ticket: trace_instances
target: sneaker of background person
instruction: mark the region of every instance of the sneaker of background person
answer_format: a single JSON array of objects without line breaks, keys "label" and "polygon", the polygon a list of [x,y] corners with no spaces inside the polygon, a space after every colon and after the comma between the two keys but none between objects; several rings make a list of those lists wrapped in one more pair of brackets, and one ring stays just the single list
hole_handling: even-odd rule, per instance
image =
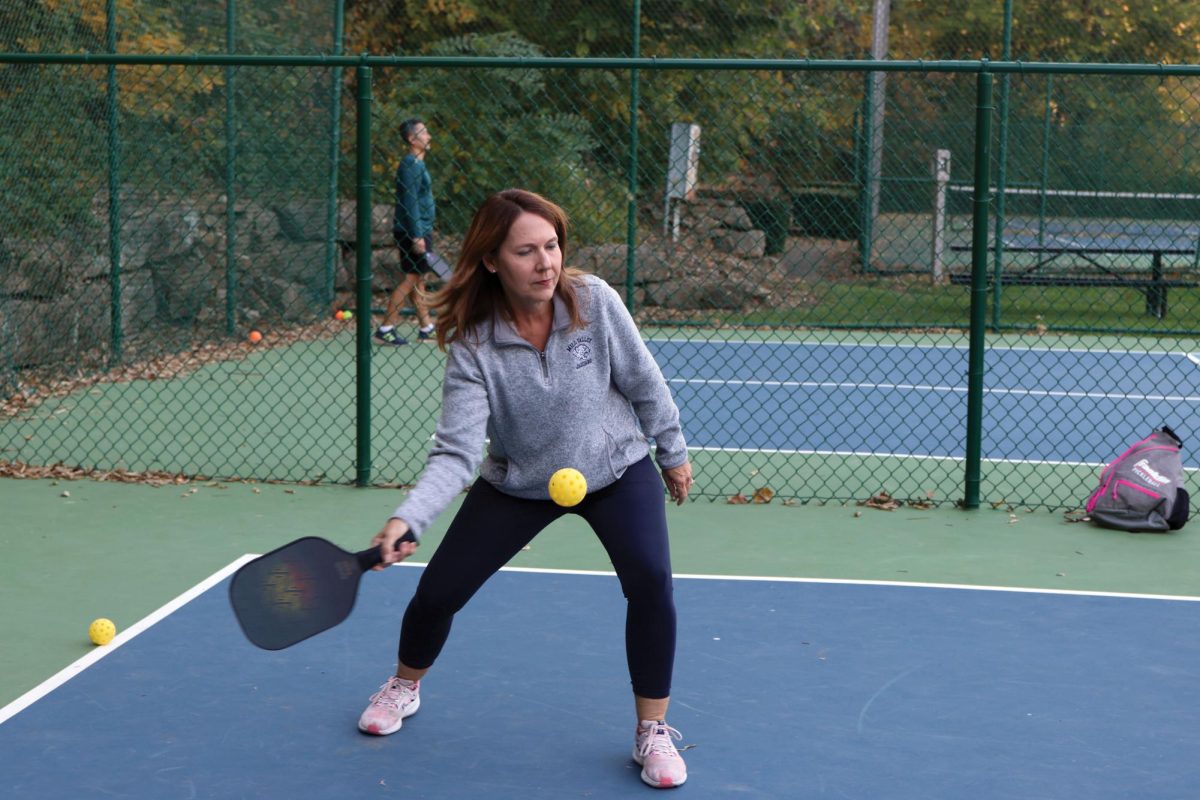
[{"label": "sneaker of background person", "polygon": [[385,344],[398,346],[408,344],[407,340],[400,336],[393,327],[384,328],[380,327],[374,334],[374,338]]},{"label": "sneaker of background person", "polygon": [[387,735],[398,731],[402,726],[402,720],[417,712],[420,704],[419,695],[419,681],[409,681],[393,675],[370,699],[370,703],[360,717],[358,724],[360,731],[374,735]]},{"label": "sneaker of background person", "polygon": [[658,788],[670,788],[682,785],[687,779],[686,766],[675,745],[673,740],[683,739],[681,733],[661,720],[654,721],[644,720],[638,724],[633,752],[634,761],[643,767],[640,778],[649,785]]},{"label": "sneaker of background person", "polygon": [[435,329],[433,325],[429,325],[428,328],[422,328],[418,329],[418,339],[422,341],[427,341],[432,339],[434,334]]}]

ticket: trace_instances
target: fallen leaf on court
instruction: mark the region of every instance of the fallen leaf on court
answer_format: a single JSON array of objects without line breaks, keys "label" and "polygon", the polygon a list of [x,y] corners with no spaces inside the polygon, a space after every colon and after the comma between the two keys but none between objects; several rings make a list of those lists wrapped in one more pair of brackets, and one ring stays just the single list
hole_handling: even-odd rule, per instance
[{"label": "fallen leaf on court", "polygon": [[927,510],[934,507],[935,503],[929,500],[911,499],[906,502],[910,507],[922,510]]},{"label": "fallen leaf on court", "polygon": [[1090,518],[1085,511],[1077,509],[1065,512],[1064,513],[1064,520],[1069,523],[1089,522]]},{"label": "fallen leaf on court", "polygon": [[1015,514],[1009,513],[1009,524],[1011,525],[1019,523],[1019,518]]},{"label": "fallen leaf on court", "polygon": [[750,499],[739,493],[735,495],[728,498],[727,501],[728,504],[746,504],[750,502]]},{"label": "fallen leaf on court", "polygon": [[879,491],[869,499],[864,501],[859,501],[859,505],[863,505],[873,508],[890,511],[895,510],[901,506],[900,502],[893,498],[890,494],[885,491]]},{"label": "fallen leaf on court", "polygon": [[[192,479],[181,474],[158,472],[132,472],[124,470],[100,470],[65,465],[61,462],[43,466],[26,464],[22,462],[0,459],[0,478],[36,479],[92,480],[103,482],[139,483],[157,486],[187,483]],[[58,485],[56,480],[51,485]]]},{"label": "fallen leaf on court", "polygon": [[786,498],[781,501],[781,505],[788,506],[793,506],[797,504],[797,500],[794,498]]},{"label": "fallen leaf on court", "polygon": [[755,491],[752,498],[752,502],[756,504],[763,504],[770,503],[774,496],[774,491],[768,487],[761,487]]}]

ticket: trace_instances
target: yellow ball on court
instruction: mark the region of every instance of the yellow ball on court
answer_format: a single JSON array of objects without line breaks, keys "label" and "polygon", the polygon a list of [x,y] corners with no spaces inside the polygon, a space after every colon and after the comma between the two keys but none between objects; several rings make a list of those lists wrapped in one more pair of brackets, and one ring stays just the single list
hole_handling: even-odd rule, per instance
[{"label": "yellow ball on court", "polygon": [[107,645],[112,641],[116,634],[116,626],[111,620],[104,618],[100,618],[93,621],[88,628],[88,634],[91,641],[96,645]]},{"label": "yellow ball on court", "polygon": [[564,468],[555,472],[550,479],[548,487],[551,499],[560,506],[569,507],[576,505],[584,499],[587,491],[587,484],[585,478],[579,471],[572,468]]}]

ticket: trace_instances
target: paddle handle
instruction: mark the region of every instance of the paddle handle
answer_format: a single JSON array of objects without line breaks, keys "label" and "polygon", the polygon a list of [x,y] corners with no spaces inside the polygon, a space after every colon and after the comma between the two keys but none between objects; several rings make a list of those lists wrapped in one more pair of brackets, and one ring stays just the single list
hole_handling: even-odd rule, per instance
[{"label": "paddle handle", "polygon": [[[358,563],[362,571],[365,572],[382,563],[384,561],[381,546],[376,546],[359,552],[355,554]],[[401,536],[396,542],[395,549],[399,549],[401,542],[409,541],[415,544],[419,544],[418,540],[411,530]]]}]

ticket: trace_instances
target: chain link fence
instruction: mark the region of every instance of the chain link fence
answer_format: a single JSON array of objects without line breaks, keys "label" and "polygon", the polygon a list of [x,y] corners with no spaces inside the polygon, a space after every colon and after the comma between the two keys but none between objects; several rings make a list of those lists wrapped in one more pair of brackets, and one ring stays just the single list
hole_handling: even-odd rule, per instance
[{"label": "chain link fence", "polygon": [[[419,474],[440,407],[441,353],[429,345],[377,349],[360,363],[372,316],[354,304],[358,257],[370,250],[376,311],[390,289],[392,189],[403,119],[423,117],[434,136],[428,162],[438,204],[437,248],[450,262],[477,202],[499,188],[518,184],[554,197],[574,218],[568,260],[617,286],[634,311],[683,410],[701,495],[711,499],[947,503],[961,500],[969,447],[967,381],[971,324],[988,330],[981,452],[983,502],[1054,508],[1078,506],[1102,465],[1152,425],[1169,422],[1187,439],[1197,315],[1195,110],[1200,78],[1185,70],[998,73],[984,184],[992,189],[982,259],[975,249],[977,66],[909,65],[872,74],[862,63],[641,66],[540,59],[546,49],[509,33],[470,33],[428,44],[427,59],[370,59],[370,156],[357,171],[359,60],[338,60],[79,63],[64,59],[0,58],[0,129],[6,226],[0,244],[0,463],[296,482],[406,484]],[[356,190],[372,192],[370,247],[358,236]],[[651,41],[656,4],[645,3],[643,44]],[[474,55],[509,59],[484,65],[460,60]],[[356,406],[367,375],[370,404]]]}]

